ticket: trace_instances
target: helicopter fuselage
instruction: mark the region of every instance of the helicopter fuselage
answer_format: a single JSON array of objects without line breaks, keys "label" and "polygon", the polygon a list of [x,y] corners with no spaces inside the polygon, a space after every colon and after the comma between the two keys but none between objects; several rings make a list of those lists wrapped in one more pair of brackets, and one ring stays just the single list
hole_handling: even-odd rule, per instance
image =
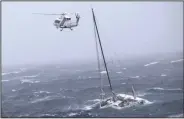
[{"label": "helicopter fuselage", "polygon": [[58,29],[59,28],[61,28],[61,32],[64,28],[68,28],[72,30],[72,27],[74,27],[78,26],[78,24],[80,17],[78,13],[75,13],[76,18],[76,22],[72,22],[72,18],[69,13],[56,14],[52,14],[38,13],[32,13],[34,14],[49,15],[60,15],[60,17],[55,20],[54,21],[53,25]]},{"label": "helicopter fuselage", "polygon": [[54,26],[57,28],[68,28],[75,27],[78,26],[71,23],[64,24],[60,23],[54,23]]},{"label": "helicopter fuselage", "polygon": [[71,29],[72,31],[72,27],[74,27],[78,26],[78,24],[80,16],[77,14],[76,17],[76,22],[72,22],[71,18],[70,17],[66,17],[66,16],[61,18],[57,18],[54,22],[54,24],[53,22],[54,26],[58,29],[59,28],[61,28],[61,30],[62,32],[62,29],[67,28]]}]

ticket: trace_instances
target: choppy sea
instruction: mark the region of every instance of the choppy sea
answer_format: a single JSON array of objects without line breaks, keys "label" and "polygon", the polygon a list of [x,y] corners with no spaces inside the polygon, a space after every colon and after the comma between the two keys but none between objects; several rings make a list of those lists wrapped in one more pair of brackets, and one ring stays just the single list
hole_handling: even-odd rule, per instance
[{"label": "choppy sea", "polygon": [[[142,60],[138,62],[130,61],[122,61],[122,64],[115,63],[108,67],[114,92],[121,94],[131,94],[131,87],[133,84],[137,96],[147,100],[151,103],[147,105],[130,107],[118,109],[112,107],[102,108],[91,108],[90,106],[100,101],[100,80],[98,76],[97,65],[92,65],[70,66],[70,67],[59,65],[60,64],[20,67],[14,67],[4,68],[2,72],[2,109],[1,107],[2,117],[183,117],[183,92],[184,94],[183,85],[183,59],[180,57],[174,57],[169,59],[155,60],[157,59]],[[111,96],[107,78],[105,72],[101,72],[104,84],[104,90],[106,93],[106,97]]]}]

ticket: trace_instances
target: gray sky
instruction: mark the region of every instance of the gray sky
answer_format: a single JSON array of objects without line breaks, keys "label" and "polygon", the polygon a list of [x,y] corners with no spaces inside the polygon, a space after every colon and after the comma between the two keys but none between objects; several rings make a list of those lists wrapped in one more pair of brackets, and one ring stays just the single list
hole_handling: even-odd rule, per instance
[{"label": "gray sky", "polygon": [[[40,63],[59,62],[65,62],[75,60],[85,60],[92,59],[96,60],[94,36],[92,17],[90,6],[93,5],[97,19],[100,34],[106,56],[113,56],[115,52],[122,55],[137,55],[157,53],[161,52],[182,51],[183,37],[183,7],[182,2],[2,2],[2,61],[3,65],[12,64]],[[81,17],[78,27],[74,28],[74,32],[67,29],[61,32],[53,26],[53,22],[57,16],[51,16],[33,15],[34,12],[45,13],[78,12]]]}]

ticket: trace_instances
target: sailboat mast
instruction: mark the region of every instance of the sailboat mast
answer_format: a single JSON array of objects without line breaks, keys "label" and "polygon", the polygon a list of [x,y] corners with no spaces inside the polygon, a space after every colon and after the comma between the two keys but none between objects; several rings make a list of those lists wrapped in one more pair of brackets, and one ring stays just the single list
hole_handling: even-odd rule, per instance
[{"label": "sailboat mast", "polygon": [[108,79],[110,87],[110,89],[113,94],[114,95],[112,87],[111,82],[109,75],[109,73],[107,67],[105,58],[102,46],[99,34],[98,29],[96,22],[95,15],[94,14],[93,7],[92,9],[93,19],[97,33],[97,34],[99,41],[101,51],[104,63],[107,74]]},{"label": "sailboat mast", "polygon": [[98,65],[98,69],[99,77],[101,81],[100,85],[101,83],[100,88],[101,86],[101,99],[103,100],[104,93],[103,88],[103,79],[102,79],[100,71],[101,71],[100,65],[100,61],[98,47],[98,42],[97,38],[95,24],[94,27],[94,31],[95,37],[96,49],[97,57]]}]

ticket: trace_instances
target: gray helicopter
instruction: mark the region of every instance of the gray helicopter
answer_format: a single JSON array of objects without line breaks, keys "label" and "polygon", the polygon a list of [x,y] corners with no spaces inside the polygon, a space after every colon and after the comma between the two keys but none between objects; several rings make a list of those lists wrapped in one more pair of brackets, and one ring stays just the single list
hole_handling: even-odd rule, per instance
[{"label": "gray helicopter", "polygon": [[54,21],[53,25],[58,29],[59,29],[59,27],[61,32],[62,30],[67,28],[71,30],[74,30],[71,28],[76,27],[79,25],[79,21],[80,17],[78,13],[75,13],[76,21],[74,21],[76,22],[72,21],[72,17],[70,16],[74,13],[67,13],[55,14],[51,14],[37,13],[33,13],[33,14],[48,15],[60,15],[60,17],[56,18]]}]

